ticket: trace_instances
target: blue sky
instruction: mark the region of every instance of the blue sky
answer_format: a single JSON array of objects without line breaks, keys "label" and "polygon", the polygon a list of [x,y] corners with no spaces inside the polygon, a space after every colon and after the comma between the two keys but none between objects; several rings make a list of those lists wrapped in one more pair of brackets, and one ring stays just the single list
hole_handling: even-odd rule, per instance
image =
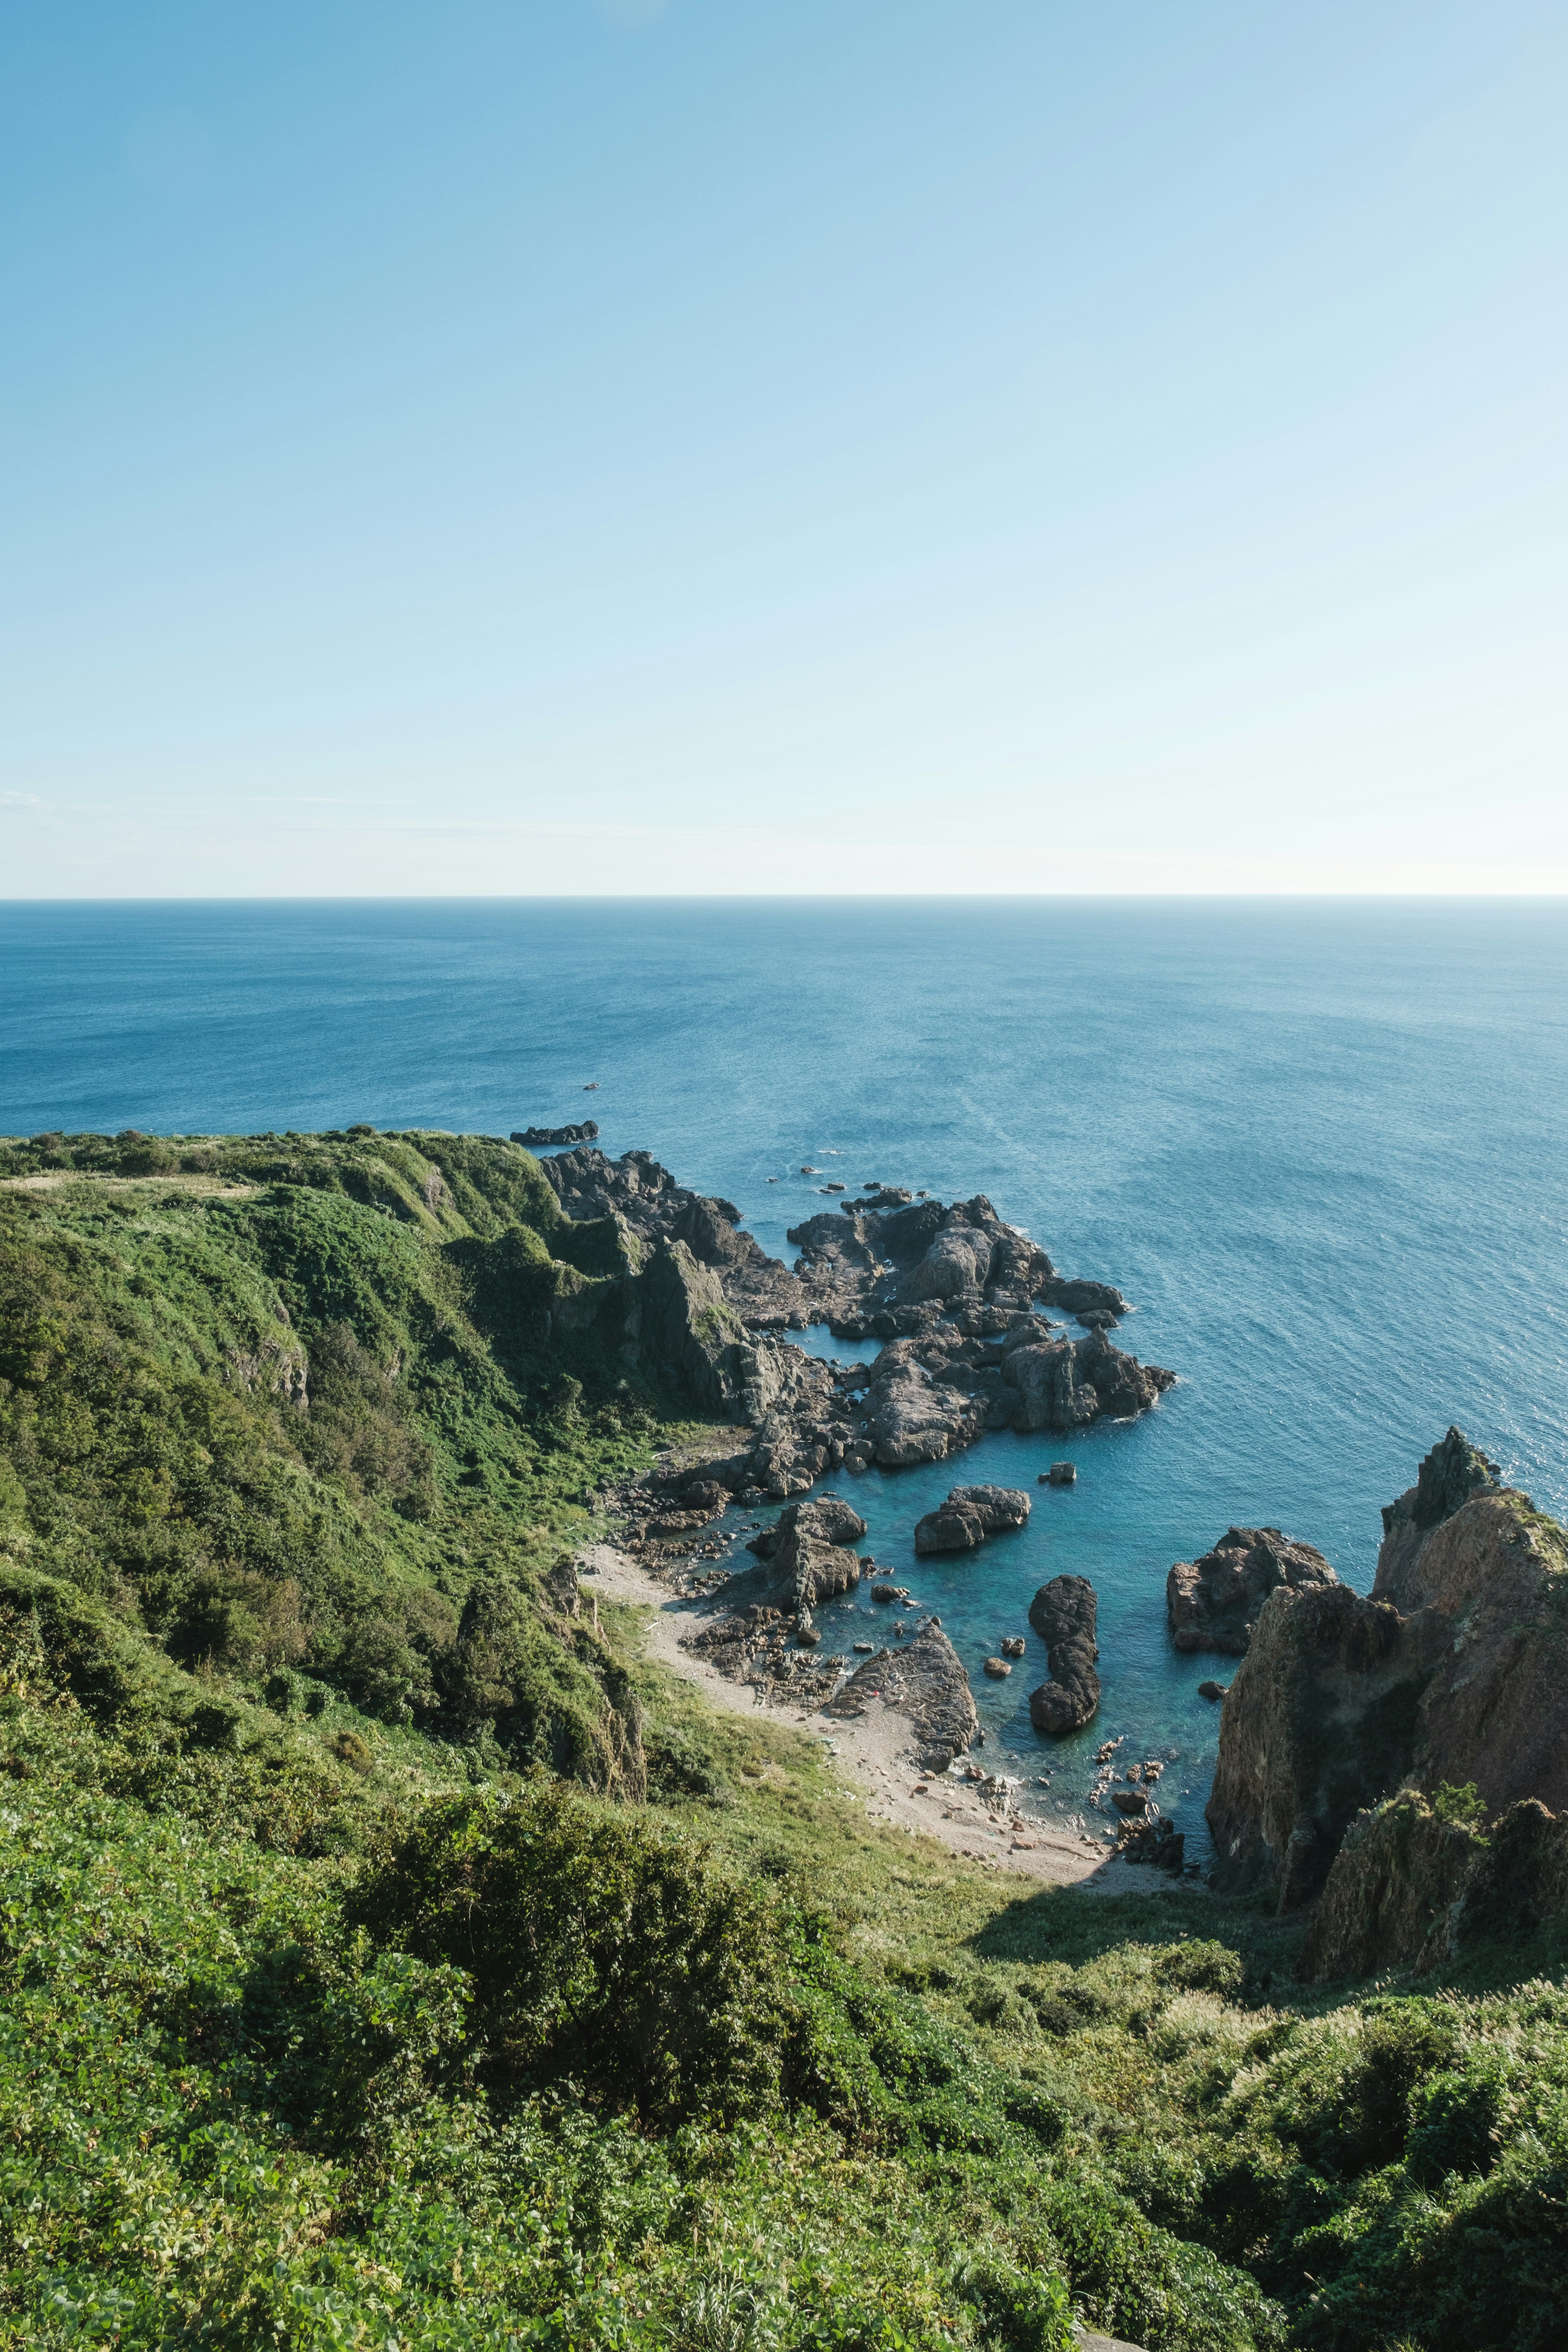
[{"label": "blue sky", "polygon": [[294,0],[244,9],[206,0],[0,0],[0,896],[456,892],[1568,889],[1566,10],[1531,0],[1318,0],[1310,9],[1244,0]]}]

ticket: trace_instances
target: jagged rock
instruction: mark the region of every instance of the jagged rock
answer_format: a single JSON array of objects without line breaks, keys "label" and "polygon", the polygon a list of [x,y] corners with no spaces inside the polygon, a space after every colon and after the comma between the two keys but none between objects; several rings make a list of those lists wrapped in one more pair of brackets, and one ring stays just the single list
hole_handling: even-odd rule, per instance
[{"label": "jagged rock", "polygon": [[1519,1801],[1483,1838],[1475,1824],[1441,1817],[1423,1792],[1408,1789],[1351,1822],[1313,1916],[1300,1970],[1309,1980],[1365,1975],[1389,1968],[1409,1968],[1419,1974],[1456,1959],[1467,1946],[1479,1941],[1522,1942],[1546,1916],[1568,1907],[1568,1823],[1533,1799]]},{"label": "jagged rock", "polygon": [[913,1538],[916,1554],[921,1556],[972,1549],[994,1534],[1023,1526],[1031,1508],[1028,1496],[1018,1491],[988,1486],[954,1488],[938,1509],[922,1517],[914,1528]]},{"label": "jagged rock", "polygon": [[1259,1610],[1268,1592],[1281,1582],[1298,1590],[1338,1581],[1331,1564],[1314,1548],[1284,1536],[1278,1528],[1253,1529],[1233,1526],[1211,1550],[1194,1562],[1177,1562],[1169,1572],[1166,1593],[1168,1620],[1173,1644],[1181,1652],[1216,1651],[1239,1655],[1246,1654]]},{"label": "jagged rock", "polygon": [[660,1242],[683,1242],[697,1261],[717,1274],[729,1306],[753,1329],[805,1325],[808,1302],[796,1279],[740,1227],[741,1212],[730,1202],[689,1192],[647,1151],[632,1151],[613,1161],[597,1150],[579,1147],[541,1163],[567,1215],[576,1222],[615,1216],[646,1249]]},{"label": "jagged rock", "polygon": [[1039,1483],[1047,1483],[1054,1487],[1063,1487],[1076,1484],[1076,1466],[1070,1462],[1065,1461],[1052,1464],[1047,1473],[1040,1474]]},{"label": "jagged rock", "polygon": [[531,1128],[523,1131],[512,1131],[510,1139],[529,1149],[535,1150],[592,1142],[600,1132],[597,1121],[589,1120],[579,1124],[552,1128]]},{"label": "jagged rock", "polygon": [[859,1666],[830,1704],[829,1713],[845,1717],[860,1714],[873,1696],[907,1716],[914,1727],[923,1771],[943,1770],[973,1744],[979,1729],[979,1718],[966,1674],[946,1634],[935,1623],[926,1622],[904,1650],[884,1650]]},{"label": "jagged rock", "polygon": [[1404,1610],[1418,1605],[1414,1580],[1415,1566],[1430,1533],[1459,1511],[1475,1493],[1498,1490],[1499,1467],[1472,1446],[1458,1428],[1451,1425],[1444,1439],[1420,1463],[1416,1485],[1383,1509],[1384,1540],[1380,1549],[1374,1593]]},{"label": "jagged rock", "polygon": [[1049,1679],[1030,1696],[1030,1719],[1036,1729],[1058,1738],[1080,1728],[1098,1710],[1100,1687],[1095,1665],[1099,1654],[1096,1641],[1097,1600],[1091,1584],[1080,1576],[1060,1575],[1038,1590],[1028,1611],[1030,1623],[1047,1644]]},{"label": "jagged rock", "polygon": [[837,1496],[826,1493],[809,1502],[791,1504],[781,1514],[777,1522],[753,1538],[746,1548],[764,1561],[773,1559],[794,1534],[798,1533],[835,1546],[856,1543],[867,1535],[867,1523],[852,1507]]},{"label": "jagged rock", "polygon": [[1025,1433],[1080,1427],[1104,1413],[1125,1419],[1151,1407],[1176,1377],[1159,1366],[1142,1366],[1136,1359],[1115,1348],[1103,1330],[1095,1330],[1079,1341],[1029,1339],[1008,1348],[1002,1363],[1003,1378],[1019,1395],[1013,1426]]},{"label": "jagged rock", "polygon": [[872,1369],[872,1381],[860,1410],[859,1422],[879,1464],[891,1467],[942,1459],[973,1442],[985,1429],[985,1405],[952,1388],[934,1383],[928,1370],[912,1356],[910,1341],[903,1340],[884,1348]]}]

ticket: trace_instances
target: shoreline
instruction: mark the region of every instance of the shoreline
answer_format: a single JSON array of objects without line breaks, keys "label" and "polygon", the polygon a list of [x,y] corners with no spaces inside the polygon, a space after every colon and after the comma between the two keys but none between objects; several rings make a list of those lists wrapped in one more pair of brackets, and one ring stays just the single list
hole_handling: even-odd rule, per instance
[{"label": "shoreline", "polygon": [[1177,1885],[1190,1895],[1197,1883],[1167,1878],[1107,1850],[1104,1842],[1033,1821],[987,1808],[973,1783],[955,1770],[944,1775],[922,1774],[915,1761],[913,1726],[893,1706],[870,1702],[858,1717],[836,1717],[824,1706],[804,1712],[795,1705],[763,1701],[752,1685],[737,1684],[680,1645],[680,1631],[692,1613],[670,1591],[613,1543],[602,1541],[584,1548],[576,1561],[585,1600],[596,1595],[645,1611],[647,1654],[728,1713],[767,1719],[821,1739],[848,1786],[847,1793],[864,1805],[866,1821],[933,1840],[952,1854],[995,1871],[1094,1894],[1157,1895]]}]

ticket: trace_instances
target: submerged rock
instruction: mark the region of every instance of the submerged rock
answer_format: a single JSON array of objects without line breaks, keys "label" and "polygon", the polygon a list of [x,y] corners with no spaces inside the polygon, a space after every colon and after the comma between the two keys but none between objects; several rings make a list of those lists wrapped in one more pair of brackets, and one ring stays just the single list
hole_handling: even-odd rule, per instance
[{"label": "submerged rock", "polygon": [[1099,1652],[1096,1643],[1097,1599],[1089,1580],[1062,1574],[1038,1590],[1028,1612],[1031,1625],[1047,1643],[1049,1680],[1030,1695],[1030,1720],[1036,1729],[1058,1738],[1076,1730],[1090,1720],[1098,1708],[1101,1685],[1095,1668]]},{"label": "submerged rock", "polygon": [[1211,1550],[1194,1562],[1176,1562],[1167,1577],[1167,1616],[1173,1644],[1181,1652],[1215,1651],[1245,1655],[1263,1600],[1281,1583],[1299,1590],[1339,1581],[1331,1565],[1315,1548],[1284,1536],[1279,1528],[1230,1528]]}]

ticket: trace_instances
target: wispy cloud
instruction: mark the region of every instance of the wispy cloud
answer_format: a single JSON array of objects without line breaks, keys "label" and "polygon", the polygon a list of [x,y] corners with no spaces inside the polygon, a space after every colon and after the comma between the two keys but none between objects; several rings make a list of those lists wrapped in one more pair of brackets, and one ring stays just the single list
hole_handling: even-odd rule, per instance
[{"label": "wispy cloud", "polygon": [[0,791],[0,810],[17,810],[36,808],[42,804],[37,795],[13,791]]}]

